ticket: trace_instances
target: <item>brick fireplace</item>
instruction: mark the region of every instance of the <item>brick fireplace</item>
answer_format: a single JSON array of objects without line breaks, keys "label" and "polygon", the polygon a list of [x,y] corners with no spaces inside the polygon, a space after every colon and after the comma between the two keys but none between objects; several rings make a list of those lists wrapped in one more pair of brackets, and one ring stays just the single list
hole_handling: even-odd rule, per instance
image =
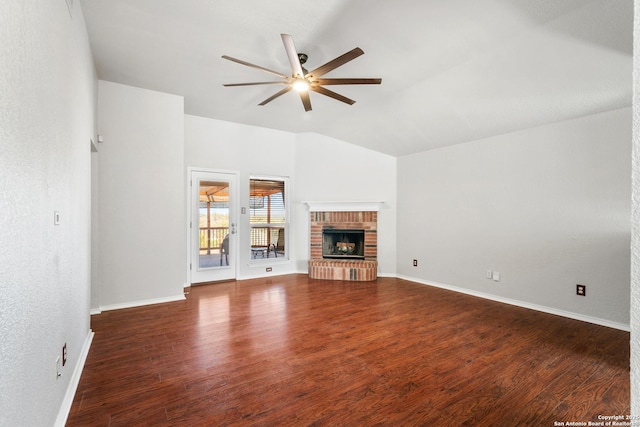
[{"label": "brick fireplace", "polygon": [[[338,210],[345,206],[325,206],[319,207],[309,204],[310,210],[310,245],[309,278],[318,279],[360,281],[371,281],[377,279],[377,235],[378,231],[377,222],[378,214],[377,210],[351,210]],[[362,256],[355,257],[345,252],[345,258],[336,255],[326,256],[326,236],[323,240],[323,230],[341,234],[341,230],[347,230],[346,236],[351,236],[355,231],[360,230],[364,231],[364,246]],[[325,254],[323,257],[323,243],[325,247]]]}]

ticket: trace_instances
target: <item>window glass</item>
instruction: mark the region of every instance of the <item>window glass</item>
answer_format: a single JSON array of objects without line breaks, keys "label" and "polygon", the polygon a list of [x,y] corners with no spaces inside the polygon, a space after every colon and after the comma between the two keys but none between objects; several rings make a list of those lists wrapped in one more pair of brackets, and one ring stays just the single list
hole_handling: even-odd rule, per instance
[{"label": "window glass", "polygon": [[249,208],[251,232],[251,260],[287,258],[286,245],[287,216],[286,203],[286,180],[281,178],[250,178],[250,204]]}]

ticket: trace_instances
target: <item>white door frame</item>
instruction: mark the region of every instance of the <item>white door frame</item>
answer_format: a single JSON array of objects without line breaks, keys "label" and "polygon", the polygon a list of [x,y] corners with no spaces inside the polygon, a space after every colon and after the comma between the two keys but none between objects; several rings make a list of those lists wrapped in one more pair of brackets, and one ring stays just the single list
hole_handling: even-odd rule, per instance
[{"label": "white door frame", "polygon": [[187,222],[186,226],[187,240],[187,255],[186,264],[188,284],[194,283],[192,273],[197,266],[193,265],[194,254],[196,243],[194,240],[195,233],[193,227],[199,227],[197,223],[193,224],[196,202],[193,196],[194,193],[193,186],[198,184],[191,181],[194,173],[209,173],[219,175],[226,175],[235,184],[230,189],[229,199],[230,201],[230,222],[236,226],[233,234],[230,233],[231,240],[229,258],[232,260],[228,269],[224,269],[225,273],[215,274],[211,281],[220,280],[232,280],[237,278],[238,272],[238,264],[239,228],[238,224],[239,214],[239,172],[235,171],[212,169],[196,167],[187,167]]}]

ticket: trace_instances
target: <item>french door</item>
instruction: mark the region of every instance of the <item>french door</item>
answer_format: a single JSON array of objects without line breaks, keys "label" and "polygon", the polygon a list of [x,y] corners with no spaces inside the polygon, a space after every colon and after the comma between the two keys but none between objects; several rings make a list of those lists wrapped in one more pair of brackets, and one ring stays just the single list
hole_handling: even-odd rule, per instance
[{"label": "french door", "polygon": [[190,170],[190,213],[189,236],[189,271],[190,283],[199,283],[232,279],[236,279],[237,247],[237,226],[238,222],[237,213],[237,174],[196,170]]}]

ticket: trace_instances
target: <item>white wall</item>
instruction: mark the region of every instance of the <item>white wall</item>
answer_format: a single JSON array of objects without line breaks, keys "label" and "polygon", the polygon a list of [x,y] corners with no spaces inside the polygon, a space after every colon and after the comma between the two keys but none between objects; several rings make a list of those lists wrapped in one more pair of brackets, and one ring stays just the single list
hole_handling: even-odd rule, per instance
[{"label": "white wall", "polygon": [[[286,132],[187,115],[185,119],[185,174],[189,167],[235,172],[239,172],[239,182],[240,206],[249,207],[249,180],[252,175],[286,177],[290,178],[290,191],[297,184],[294,175],[294,134]],[[269,265],[272,269],[272,273],[266,273],[264,264],[259,263],[251,263],[249,250],[239,250],[238,278],[243,279],[268,275],[286,274],[295,272],[295,251],[294,242],[290,239],[288,251],[290,259],[286,262],[279,261]],[[250,248],[249,220],[248,213],[239,217],[239,248]],[[290,218],[290,230],[296,230],[296,222]],[[186,235],[186,224],[183,231]]]},{"label": "white wall", "polygon": [[[398,271],[400,275],[426,282],[460,288],[467,292],[484,294],[575,315],[580,318],[623,328],[629,326],[630,198],[631,109],[623,109],[469,143],[398,158]],[[501,272],[501,279],[498,283],[484,278],[487,268]],[[576,296],[576,283],[587,285],[587,297]],[[418,259],[418,267],[412,267],[411,259]]]},{"label": "white wall", "polygon": [[[285,176],[290,178],[291,206],[289,253],[289,262],[272,264],[272,273],[265,273],[263,264],[257,263],[251,264],[249,251],[240,251],[240,265],[238,275],[239,279],[299,272],[306,273],[309,254],[309,213],[302,201],[385,201],[385,208],[379,215],[380,274],[395,275],[395,158],[317,134],[297,134],[186,115],[185,120],[185,168],[194,167],[240,172],[241,206],[248,206],[249,180],[250,175]],[[242,229],[248,229],[248,217],[240,215],[240,247],[249,247],[250,242],[248,233],[242,233]]]},{"label": "white wall", "polygon": [[91,292],[90,290],[91,297],[90,302],[91,314],[99,313],[100,302],[99,293],[100,289],[99,282],[99,240],[99,160],[97,134],[93,141],[93,149],[91,155]]},{"label": "white wall", "polygon": [[103,136],[104,142],[99,144],[99,178],[98,273],[100,310],[183,298],[183,287],[187,277],[184,265],[186,249],[186,239],[183,226],[185,222],[185,177],[183,171],[184,145],[184,105],[182,97],[108,82],[100,80],[98,106],[99,110],[98,133]]},{"label": "white wall", "polygon": [[[91,337],[89,321],[90,255],[90,187],[91,177],[90,140],[95,134],[96,77],[83,18],[78,1],[71,17],[64,2],[4,0],[0,4],[0,195],[0,327],[0,364],[3,370],[0,385],[0,426],[52,426],[60,413],[66,418],[65,404],[70,406],[75,388],[74,377],[80,370]],[[69,361],[62,369],[62,377],[56,378],[56,362],[66,341]],[[60,225],[53,225],[54,211],[60,211]]]},{"label": "white wall", "polygon": [[309,255],[309,212],[301,202],[308,201],[369,201],[384,202],[384,206],[378,215],[378,258],[380,275],[396,275],[396,158],[314,133],[304,133],[296,135],[295,152],[296,182],[295,196],[296,220],[299,231],[296,236],[298,271],[306,272]]},{"label": "white wall", "polygon": [[633,171],[632,188],[633,192],[632,203],[633,212],[632,219],[631,299],[631,413],[640,417],[640,88],[639,84],[640,80],[640,0],[634,0],[634,56],[633,79],[634,84],[633,107]]}]

